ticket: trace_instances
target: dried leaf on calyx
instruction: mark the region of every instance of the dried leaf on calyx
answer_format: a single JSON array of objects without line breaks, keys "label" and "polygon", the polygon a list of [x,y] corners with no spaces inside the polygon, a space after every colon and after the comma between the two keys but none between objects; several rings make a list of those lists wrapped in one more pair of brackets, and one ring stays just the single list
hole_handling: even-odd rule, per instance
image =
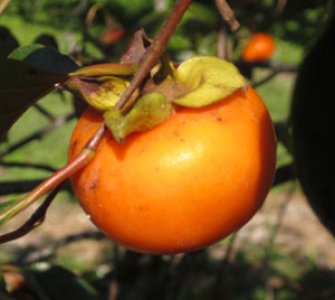
[{"label": "dried leaf on calyx", "polygon": [[129,133],[148,130],[161,123],[167,119],[173,112],[172,104],[160,93],[149,93],[140,98],[128,114],[124,115],[121,111],[114,108],[107,110],[103,115],[107,126],[111,131],[118,142],[122,142]]},{"label": "dried leaf on calyx", "polygon": [[128,64],[139,63],[144,54],[146,50],[150,45],[151,41],[148,37],[143,29],[139,29],[141,30],[136,31],[131,41],[130,42],[128,49],[124,52],[120,60],[121,65],[122,64]]},{"label": "dried leaf on calyx", "polygon": [[194,57],[182,63],[176,71],[175,80],[180,84],[182,84],[189,91],[185,94],[172,100],[172,102],[178,105],[189,107],[202,107],[219,101],[230,95],[238,89],[244,87],[246,83],[243,77],[232,63],[215,57]]}]

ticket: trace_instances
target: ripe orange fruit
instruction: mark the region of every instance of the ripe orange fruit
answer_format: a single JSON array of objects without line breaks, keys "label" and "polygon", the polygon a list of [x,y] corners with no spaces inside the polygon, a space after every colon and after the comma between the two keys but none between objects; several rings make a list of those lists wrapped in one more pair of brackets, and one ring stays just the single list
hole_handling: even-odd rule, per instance
[{"label": "ripe orange fruit", "polygon": [[260,32],[253,34],[249,39],[244,49],[243,48],[242,56],[243,60],[248,61],[252,61],[265,60],[270,58],[273,53],[275,49],[275,43],[273,38],[270,34],[261,32]]},{"label": "ripe orange fruit", "polygon": [[[239,90],[221,101],[199,109],[189,108],[180,108],[166,121],[150,130],[129,135],[123,143],[119,144],[115,141],[110,132],[106,132],[96,151],[96,155],[90,163],[72,178],[73,188],[82,206],[96,226],[117,242],[132,250],[160,254],[186,252],[202,248],[220,240],[239,228],[249,220],[260,207],[270,188],[275,170],[276,143],[272,123],[266,108],[260,98],[252,88],[248,87],[247,91]],[[102,122],[102,116],[90,108],[80,119],[73,133],[69,147],[69,160],[73,159],[80,151]]]}]

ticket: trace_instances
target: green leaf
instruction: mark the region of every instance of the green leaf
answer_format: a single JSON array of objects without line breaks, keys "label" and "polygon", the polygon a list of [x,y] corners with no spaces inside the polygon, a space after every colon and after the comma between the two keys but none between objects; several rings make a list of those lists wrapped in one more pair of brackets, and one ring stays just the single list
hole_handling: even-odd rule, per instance
[{"label": "green leaf", "polygon": [[145,131],[152,128],[167,119],[173,113],[172,106],[164,96],[158,93],[149,93],[140,98],[132,109],[127,115],[123,115],[118,109],[111,109],[107,111],[103,115],[107,126],[111,131],[118,142],[122,142],[127,135],[133,132]]},{"label": "green leaf", "polygon": [[215,57],[194,57],[182,63],[178,68],[175,76],[178,83],[182,84],[189,90],[186,94],[171,101],[174,103],[182,106],[191,107],[202,107],[219,101],[230,95],[238,89],[244,87],[246,84],[245,80],[236,67],[231,63]]},{"label": "green leaf", "polygon": [[27,46],[26,46],[15,49],[8,57],[8,58],[24,62],[42,71],[54,74],[62,75],[66,75],[78,69],[78,67],[74,61],[69,57],[61,54],[55,49],[53,47],[45,46],[38,44],[32,44]]},{"label": "green leaf", "polygon": [[7,132],[19,117],[35,102],[51,91],[56,83],[65,81],[68,77],[68,73],[73,72],[78,66],[68,57],[60,54],[54,49],[49,47],[45,47],[41,45],[30,45],[13,51],[8,58],[0,58],[0,136]]}]

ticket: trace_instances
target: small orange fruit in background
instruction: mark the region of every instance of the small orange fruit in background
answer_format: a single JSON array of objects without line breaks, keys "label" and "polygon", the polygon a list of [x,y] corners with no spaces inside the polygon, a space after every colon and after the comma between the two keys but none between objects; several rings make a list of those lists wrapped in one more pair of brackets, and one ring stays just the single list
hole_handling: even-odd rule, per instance
[{"label": "small orange fruit in background", "polygon": [[[255,91],[249,86],[246,91],[240,89],[228,97],[216,103],[198,109],[181,107],[166,121],[148,131],[130,134],[123,143],[117,143],[108,130],[96,150],[96,154],[91,162],[71,179],[74,190],[82,206],[95,225],[117,242],[134,251],[161,254],[193,251],[207,246],[224,238],[245,224],[261,206],[271,186],[275,168],[276,144],[273,127],[267,109]],[[103,121],[99,113],[90,108],[81,117],[73,133],[69,147],[69,160],[75,158]]]},{"label": "small orange fruit in background", "polygon": [[114,43],[125,37],[126,33],[126,31],[124,28],[120,27],[115,27],[117,28],[109,28],[103,32],[102,36],[100,38],[101,41],[105,44],[109,45]]},{"label": "small orange fruit in background", "polygon": [[275,43],[273,38],[270,34],[262,32],[257,32],[259,33],[254,33],[248,40],[246,45],[243,50],[242,55],[243,60],[248,61],[253,61],[266,60],[270,58],[275,50]]}]

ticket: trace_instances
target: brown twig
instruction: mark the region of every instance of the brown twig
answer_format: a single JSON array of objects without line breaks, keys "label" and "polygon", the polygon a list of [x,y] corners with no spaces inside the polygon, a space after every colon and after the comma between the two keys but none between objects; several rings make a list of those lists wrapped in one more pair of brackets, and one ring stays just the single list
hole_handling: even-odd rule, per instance
[{"label": "brown twig", "polygon": [[230,29],[234,32],[238,30],[240,26],[240,24],[236,18],[234,13],[233,11],[225,0],[216,0],[216,4],[219,11],[221,15],[224,20],[230,27]]},{"label": "brown twig", "polygon": [[225,59],[226,57],[226,52],[227,34],[226,27],[223,23],[220,27],[218,34],[217,51],[217,56],[220,58]]},{"label": "brown twig", "polygon": [[284,11],[287,4],[287,0],[280,0],[276,2],[278,3],[277,4],[274,10],[275,17],[276,16],[277,16],[281,15]]},{"label": "brown twig", "polygon": [[141,60],[139,68],[135,74],[129,86],[125,92],[120,98],[115,107],[125,112],[133,105],[136,100],[131,97],[135,91],[139,88],[143,81],[147,76],[151,69],[155,66],[165,50],[170,38],[175,31],[176,28],[183,15],[191,3],[191,0],[178,0],[171,14],[162,27],[159,32],[154,39],[151,45],[148,47]]},{"label": "brown twig", "polygon": [[104,133],[104,125],[102,125],[91,139],[86,145],[80,154],[71,162],[59,170],[30,192],[25,198],[8,209],[0,214],[0,224],[3,224],[5,221],[14,216],[32,204],[37,200],[43,195],[52,189],[59,185],[74,174],[79,170],[85,166],[93,157],[95,148],[96,148]]},{"label": "brown twig", "polygon": [[0,244],[6,243],[19,238],[27,234],[37,227],[41,225],[44,221],[46,216],[47,211],[50,205],[55,198],[58,193],[60,189],[60,186],[57,186],[47,197],[44,201],[25,223],[17,229],[8,233],[4,234],[0,236]]}]

